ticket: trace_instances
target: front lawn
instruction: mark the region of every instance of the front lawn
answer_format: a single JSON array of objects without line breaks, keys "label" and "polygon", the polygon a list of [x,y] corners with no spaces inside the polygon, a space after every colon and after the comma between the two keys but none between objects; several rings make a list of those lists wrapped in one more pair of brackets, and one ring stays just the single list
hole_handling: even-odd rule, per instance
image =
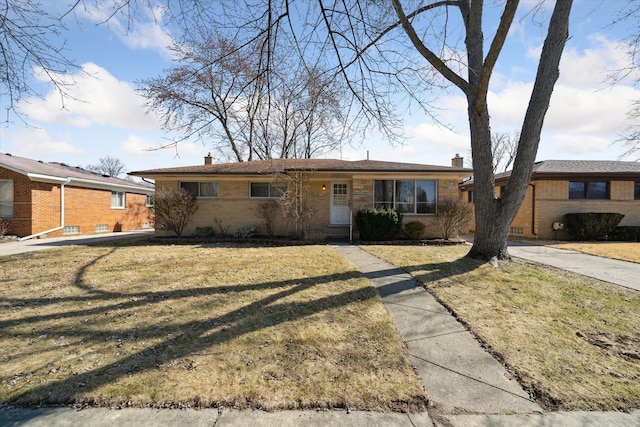
[{"label": "front lawn", "polygon": [[616,259],[638,263],[640,263],[640,243],[636,242],[552,242],[548,246],[556,248],[576,251],[607,258]]},{"label": "front lawn", "polygon": [[114,406],[195,407],[219,406],[263,409],[344,408],[380,411],[425,411],[427,398],[412,366],[403,343],[374,289],[370,287],[368,281],[332,250],[323,246],[261,248],[214,245],[148,245],[138,241],[96,246],[77,246],[0,258],[0,402],[21,405],[64,404]]},{"label": "front lawn", "polygon": [[400,246],[365,246],[367,251],[408,271],[465,323],[480,340],[518,376],[522,384],[549,410],[627,410],[640,408],[640,293],[574,274],[521,261],[500,264],[497,269],[485,263],[463,257],[470,247]]}]

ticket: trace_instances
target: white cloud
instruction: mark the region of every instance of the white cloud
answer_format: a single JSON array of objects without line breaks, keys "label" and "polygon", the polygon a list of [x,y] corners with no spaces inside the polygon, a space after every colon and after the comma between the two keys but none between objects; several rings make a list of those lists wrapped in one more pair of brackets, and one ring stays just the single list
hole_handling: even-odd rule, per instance
[{"label": "white cloud", "polygon": [[72,75],[59,75],[60,79],[65,82],[67,95],[64,100],[64,108],[62,108],[60,94],[53,89],[44,99],[31,98],[21,103],[18,107],[21,112],[36,120],[49,123],[63,124],[73,127],[88,127],[98,124],[141,130],[157,130],[161,128],[160,122],[154,115],[146,114],[144,106],[145,99],[136,93],[131,84],[118,80],[105,69],[93,63],[87,63],[82,66],[83,72]]},{"label": "white cloud", "polygon": [[[120,41],[131,49],[149,49],[154,50],[167,58],[171,57],[170,51],[166,48],[173,43],[173,38],[164,25],[164,19],[166,8],[141,6],[140,10],[127,9],[126,12],[113,14],[118,7],[117,3],[113,0],[94,5],[85,5],[80,12],[85,18],[97,25],[107,25]],[[133,15],[124,15],[124,13],[131,14]]]},{"label": "white cloud", "polygon": [[83,154],[85,151],[67,141],[55,139],[50,133],[43,129],[37,128],[30,128],[21,130],[9,132],[2,136],[3,140],[7,141],[8,146],[3,145],[3,151],[9,152],[15,155],[23,157],[32,158],[45,161],[56,160],[58,156],[77,155]]},{"label": "white cloud", "polygon": [[547,151],[553,154],[555,159],[565,159],[582,158],[586,155],[596,158],[601,158],[602,153],[610,154],[611,148],[611,141],[605,138],[591,135],[569,134],[555,134],[550,137],[548,142],[549,147]]}]

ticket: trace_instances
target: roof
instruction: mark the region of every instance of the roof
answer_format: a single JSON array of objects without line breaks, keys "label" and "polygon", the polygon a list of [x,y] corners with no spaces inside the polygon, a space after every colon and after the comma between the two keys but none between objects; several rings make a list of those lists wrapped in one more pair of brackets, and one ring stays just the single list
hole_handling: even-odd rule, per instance
[{"label": "roof", "polygon": [[78,167],[73,167],[63,163],[49,162],[49,163],[12,155],[7,153],[0,153],[0,166],[20,174],[28,176],[33,181],[57,183],[63,183],[68,181],[69,185],[81,187],[125,190],[130,192],[149,193],[153,193],[154,190],[152,186],[138,183],[115,177],[110,177]]},{"label": "roof", "polygon": [[[610,178],[608,177],[640,179],[640,162],[631,162],[600,160],[547,160],[534,163],[531,180],[550,179],[587,178]],[[507,171],[495,175],[495,181],[501,181],[508,180],[512,171]],[[473,179],[461,183],[462,186],[473,184]]]},{"label": "roof", "polygon": [[465,168],[407,163],[368,160],[354,161],[331,159],[271,159],[246,162],[229,163],[158,169],[130,172],[130,175],[139,176],[182,175],[199,174],[243,175],[270,174],[285,173],[299,171],[334,172],[459,172],[470,173],[471,169]]}]

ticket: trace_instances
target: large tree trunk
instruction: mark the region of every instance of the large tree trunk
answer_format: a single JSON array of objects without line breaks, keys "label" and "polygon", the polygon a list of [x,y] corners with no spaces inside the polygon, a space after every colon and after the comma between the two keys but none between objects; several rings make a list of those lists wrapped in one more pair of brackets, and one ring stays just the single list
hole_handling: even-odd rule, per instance
[{"label": "large tree trunk", "polygon": [[[473,245],[469,253],[471,257],[488,260],[496,259],[509,260],[507,245],[510,226],[524,199],[530,180],[539,144],[544,118],[548,109],[552,92],[559,75],[559,63],[568,35],[568,24],[572,0],[558,0],[555,5],[544,44],[530,101],[521,130],[521,135],[510,179],[500,198],[496,198],[493,170],[489,115],[486,97],[482,98],[482,80],[476,77],[480,74],[479,59],[471,54],[469,58],[470,68],[469,79],[472,90],[468,95],[470,128],[474,175],[475,209],[476,232]],[[476,40],[482,40],[482,36],[472,33],[480,28],[471,21],[468,27],[468,39],[477,45],[466,43],[470,53],[481,51]]]}]

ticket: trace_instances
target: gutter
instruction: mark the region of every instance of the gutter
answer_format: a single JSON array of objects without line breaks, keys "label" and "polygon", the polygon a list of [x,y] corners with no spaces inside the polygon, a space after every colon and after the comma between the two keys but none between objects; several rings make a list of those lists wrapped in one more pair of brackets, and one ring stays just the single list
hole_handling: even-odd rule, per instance
[{"label": "gutter", "polygon": [[65,181],[60,183],[60,192],[61,190],[60,199],[60,226],[41,232],[20,238],[19,241],[23,241],[27,240],[59,230],[64,229],[65,217],[65,186],[71,182],[71,178],[66,178]]}]

